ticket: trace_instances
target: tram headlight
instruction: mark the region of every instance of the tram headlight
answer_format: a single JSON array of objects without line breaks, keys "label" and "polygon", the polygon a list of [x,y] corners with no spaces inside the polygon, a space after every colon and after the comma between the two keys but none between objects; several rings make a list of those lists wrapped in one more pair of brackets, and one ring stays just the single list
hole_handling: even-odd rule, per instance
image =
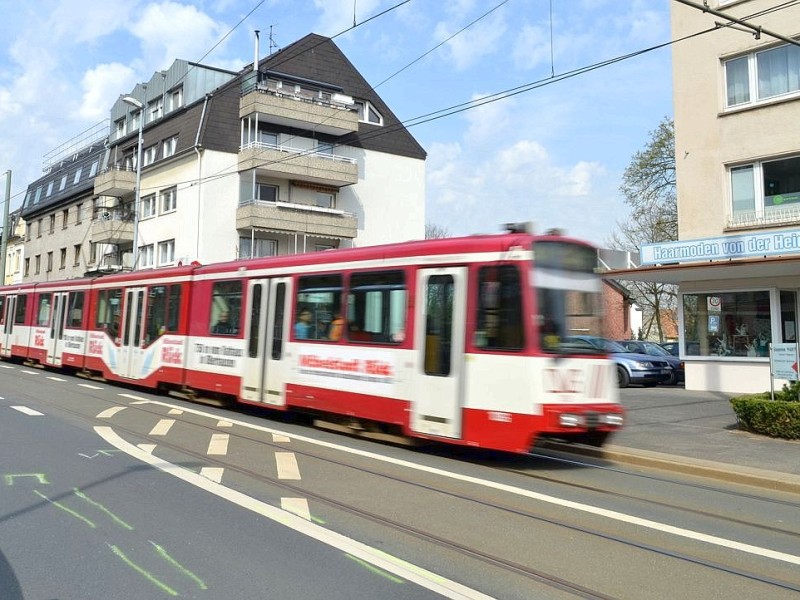
[{"label": "tram headlight", "polygon": [[624,424],[624,419],[623,415],[614,413],[609,413],[604,415],[603,420],[604,423],[611,426],[620,427]]},{"label": "tram headlight", "polygon": [[559,422],[560,426],[565,427],[583,427],[585,424],[585,418],[581,415],[568,413],[564,413],[559,415]]}]

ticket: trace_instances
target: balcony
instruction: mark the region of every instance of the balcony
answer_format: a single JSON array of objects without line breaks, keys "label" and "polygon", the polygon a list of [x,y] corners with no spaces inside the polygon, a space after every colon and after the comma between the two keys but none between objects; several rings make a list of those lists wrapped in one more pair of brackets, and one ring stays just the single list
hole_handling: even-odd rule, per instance
[{"label": "balcony", "polygon": [[135,192],[136,171],[117,166],[106,168],[94,178],[94,194],[100,196],[107,196],[120,197]]},{"label": "balcony", "polygon": [[134,227],[132,215],[126,211],[109,209],[99,211],[96,217],[91,224],[91,236],[92,242],[99,243],[103,243],[120,244],[133,241],[133,231]]},{"label": "balcony", "polygon": [[771,208],[761,211],[745,211],[728,216],[726,223],[726,230],[741,230],[792,225],[797,225],[800,221],[800,206],[796,205],[777,208]]},{"label": "balcony", "polygon": [[250,86],[244,89],[240,101],[240,119],[256,113],[265,116],[265,120],[269,122],[305,130],[312,130],[326,134],[338,136],[359,131],[359,114],[350,97],[333,94],[322,94],[309,90],[300,90],[296,92],[290,87],[276,89],[274,80],[265,84],[261,83],[254,87]]},{"label": "balcony", "polygon": [[236,221],[236,229],[248,229],[252,228],[289,233],[303,233],[308,235],[338,238],[355,238],[357,233],[358,219],[354,214],[338,210],[309,205],[251,200],[242,204],[237,208]]},{"label": "balcony", "polygon": [[271,177],[299,179],[330,186],[339,187],[358,183],[358,165],[354,159],[332,154],[300,149],[282,145],[274,145],[261,142],[252,142],[241,147],[239,154],[239,170],[257,169],[258,174]]}]

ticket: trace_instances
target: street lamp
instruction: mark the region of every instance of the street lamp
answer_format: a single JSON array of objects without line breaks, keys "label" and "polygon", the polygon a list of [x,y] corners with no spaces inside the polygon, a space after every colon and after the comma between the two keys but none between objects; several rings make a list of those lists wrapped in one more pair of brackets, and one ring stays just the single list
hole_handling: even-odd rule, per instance
[{"label": "street lamp", "polygon": [[138,235],[141,192],[140,188],[141,182],[142,154],[143,138],[144,108],[144,104],[137,99],[131,96],[126,96],[122,98],[125,103],[138,109],[139,113],[138,147],[137,151],[134,211],[133,249],[132,256],[132,270],[136,270],[138,259]]}]

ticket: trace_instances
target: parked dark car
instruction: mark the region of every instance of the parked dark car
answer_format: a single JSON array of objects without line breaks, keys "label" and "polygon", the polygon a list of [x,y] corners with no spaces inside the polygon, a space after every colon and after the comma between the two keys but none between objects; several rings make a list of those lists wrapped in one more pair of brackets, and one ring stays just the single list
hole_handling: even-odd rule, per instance
[{"label": "parked dark car", "polygon": [[669,352],[672,356],[679,357],[680,355],[680,347],[679,342],[673,342],[665,342],[658,344],[662,347]]},{"label": "parked dark car", "polygon": [[638,340],[621,340],[617,342],[629,351],[662,358],[668,361],[673,370],[672,376],[669,381],[662,382],[669,385],[673,385],[685,382],[685,375],[684,362],[672,354],[660,344],[654,342]]},{"label": "parked dark car", "polygon": [[673,375],[672,370],[666,358],[629,352],[622,346],[616,342],[602,337],[586,335],[578,335],[564,338],[561,343],[561,348],[579,351],[583,348],[592,353],[606,353],[617,363],[618,386],[624,388],[631,384],[640,384],[647,387],[651,387],[671,379]]}]

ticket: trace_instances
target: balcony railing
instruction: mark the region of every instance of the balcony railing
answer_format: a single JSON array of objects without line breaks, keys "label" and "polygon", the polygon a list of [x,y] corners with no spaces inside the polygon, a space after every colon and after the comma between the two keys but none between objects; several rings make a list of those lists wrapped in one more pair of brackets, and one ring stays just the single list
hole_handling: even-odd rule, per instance
[{"label": "balcony railing", "polygon": [[261,142],[251,142],[241,146],[239,164],[241,170],[254,169],[281,177],[291,176],[295,178],[337,187],[354,184],[358,182],[358,170],[357,161],[351,158],[315,150],[307,150],[284,145],[278,145]]},{"label": "balcony railing", "polygon": [[729,215],[726,225],[726,229],[751,229],[763,227],[796,224],[800,223],[800,206],[795,206],[791,207],[772,209],[763,212],[759,211],[750,211]]},{"label": "balcony railing", "polygon": [[258,228],[289,233],[301,233],[341,238],[354,238],[357,232],[358,220],[356,215],[342,210],[311,205],[250,199],[241,202],[237,210],[236,229]]}]

